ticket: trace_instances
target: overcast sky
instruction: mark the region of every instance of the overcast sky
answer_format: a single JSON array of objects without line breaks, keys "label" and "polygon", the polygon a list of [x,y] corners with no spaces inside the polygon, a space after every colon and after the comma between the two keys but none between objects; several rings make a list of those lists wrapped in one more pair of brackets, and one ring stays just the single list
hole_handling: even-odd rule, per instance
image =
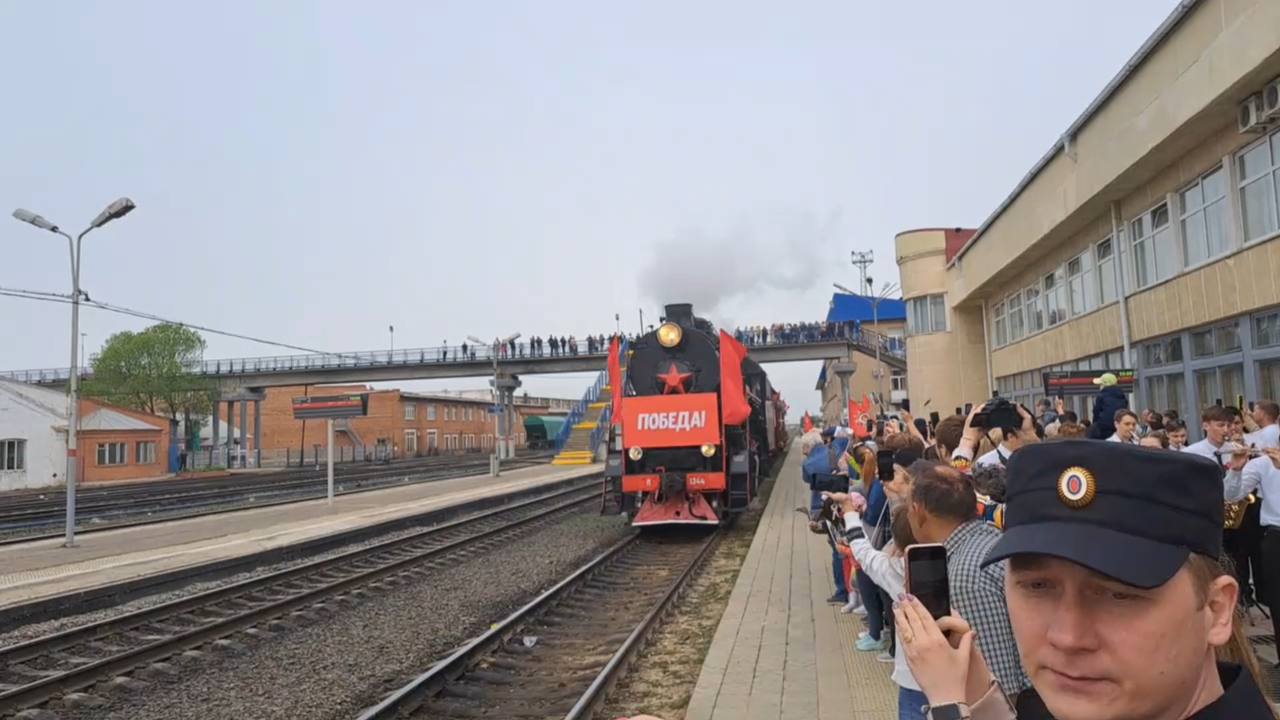
[{"label": "overcast sky", "polygon": [[[874,249],[876,279],[897,280],[891,237],[904,228],[979,224],[1174,7],[1173,0],[914,2],[441,2],[185,2],[0,3],[0,66],[7,68],[0,138],[0,286],[53,291],[69,288],[67,257],[60,239],[6,217],[11,207],[27,207],[75,232],[122,193],[136,201],[138,210],[86,239],[82,282],[91,297],[187,321],[326,350],[385,349],[394,324],[396,347],[432,346],[475,335],[609,332],[617,312],[628,330],[669,302],[687,300],[719,324],[818,319],[825,315],[833,281],[850,284],[849,249]],[[0,370],[64,365],[69,334],[67,306],[0,297]],[[796,411],[817,407],[816,364],[772,365],[771,372]],[[91,353],[110,333],[147,323],[88,309],[81,319]],[[208,335],[210,357],[281,354],[288,351]],[[524,378],[531,392],[578,396],[584,377]]]}]

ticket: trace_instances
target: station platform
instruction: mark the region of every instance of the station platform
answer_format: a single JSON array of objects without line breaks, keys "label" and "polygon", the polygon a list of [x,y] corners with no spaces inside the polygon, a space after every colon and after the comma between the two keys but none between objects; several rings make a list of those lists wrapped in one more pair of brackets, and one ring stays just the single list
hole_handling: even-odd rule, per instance
[{"label": "station platform", "polygon": [[785,467],[781,470],[707,655],[685,715],[685,720],[888,720],[897,717],[897,687],[889,678],[893,665],[876,661],[876,653],[858,652],[853,645],[864,626],[856,615],[840,613],[840,607],[825,604],[833,590],[831,552],[824,538],[809,532],[807,512],[810,491],[800,478],[800,452],[794,445]]},{"label": "station platform", "polygon": [[490,497],[497,497],[602,472],[602,465],[565,468],[542,465],[504,471],[497,479],[483,474],[336,496],[331,505],[324,499],[189,518],[80,535],[77,547],[65,548],[59,538],[0,546],[0,610],[21,604],[205,564],[233,559]]}]

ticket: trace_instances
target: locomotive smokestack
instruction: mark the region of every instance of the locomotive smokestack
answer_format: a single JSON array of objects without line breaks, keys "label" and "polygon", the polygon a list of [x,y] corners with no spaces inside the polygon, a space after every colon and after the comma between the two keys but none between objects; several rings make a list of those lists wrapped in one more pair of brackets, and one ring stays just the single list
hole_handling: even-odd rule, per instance
[{"label": "locomotive smokestack", "polygon": [[664,313],[666,321],[674,323],[682,326],[691,328],[695,326],[692,308],[692,304],[688,303],[675,303],[664,306]]}]

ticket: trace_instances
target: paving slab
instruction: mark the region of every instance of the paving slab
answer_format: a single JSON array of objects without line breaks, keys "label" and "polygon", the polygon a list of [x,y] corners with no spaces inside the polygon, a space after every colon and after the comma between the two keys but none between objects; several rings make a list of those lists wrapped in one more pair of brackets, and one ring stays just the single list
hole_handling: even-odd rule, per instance
[{"label": "paving slab", "polygon": [[772,493],[701,670],[684,719],[688,720],[890,720],[897,715],[897,689],[890,679],[891,664],[876,662],[874,653],[856,652],[854,643],[863,626],[856,616],[841,614],[838,607],[825,604],[832,591],[830,550],[824,539],[809,532],[806,514],[795,511],[809,506],[809,490],[800,480],[798,449],[793,449]]}]

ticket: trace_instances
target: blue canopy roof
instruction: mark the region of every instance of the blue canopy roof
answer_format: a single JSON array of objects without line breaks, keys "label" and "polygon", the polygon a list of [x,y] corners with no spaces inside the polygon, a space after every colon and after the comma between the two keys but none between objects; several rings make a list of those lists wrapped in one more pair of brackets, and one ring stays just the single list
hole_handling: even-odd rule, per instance
[{"label": "blue canopy roof", "polygon": [[[826,320],[830,322],[845,322],[850,321],[873,322],[873,299],[869,296],[838,293],[834,293],[830,302],[829,310]],[[876,316],[879,321],[906,321],[905,301],[898,299],[884,299],[880,301]]]}]

